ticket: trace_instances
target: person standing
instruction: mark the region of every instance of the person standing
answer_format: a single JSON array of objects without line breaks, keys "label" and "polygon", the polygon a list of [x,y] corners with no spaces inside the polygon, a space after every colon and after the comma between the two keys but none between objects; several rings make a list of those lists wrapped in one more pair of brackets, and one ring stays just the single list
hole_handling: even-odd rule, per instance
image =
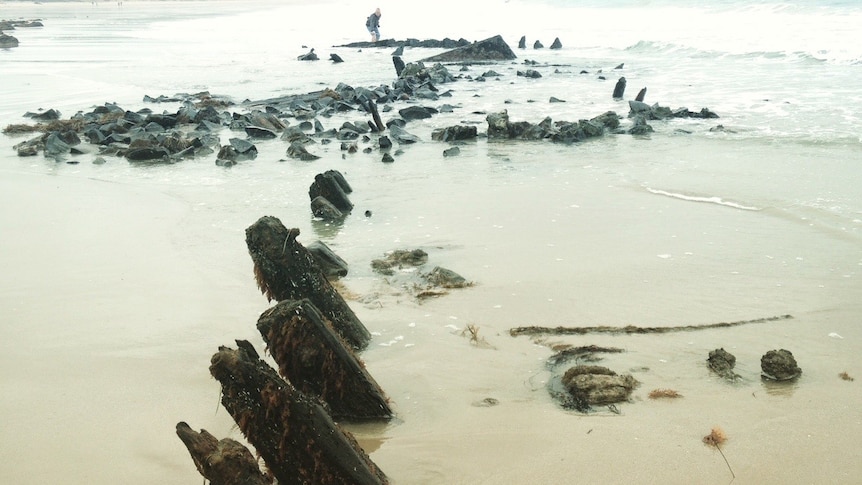
[{"label": "person standing", "polygon": [[367,18],[366,25],[368,30],[371,35],[371,41],[376,42],[380,40],[379,23],[382,14],[379,7]]}]

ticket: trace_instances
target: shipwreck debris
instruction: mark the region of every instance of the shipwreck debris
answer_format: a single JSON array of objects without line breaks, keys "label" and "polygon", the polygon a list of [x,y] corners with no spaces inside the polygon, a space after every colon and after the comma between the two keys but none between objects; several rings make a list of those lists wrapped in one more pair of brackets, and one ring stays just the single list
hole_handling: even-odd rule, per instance
[{"label": "shipwreck debris", "polygon": [[356,355],[343,341],[315,306],[308,299],[282,301],[262,314],[258,320],[257,327],[267,345],[268,350],[278,365],[280,374],[304,394],[318,397],[328,404],[332,418],[352,420],[387,419],[393,415],[384,393]]},{"label": "shipwreck debris", "polygon": [[334,288],[328,280],[310,252],[296,240],[300,229],[294,228],[288,230],[277,217],[265,216],[246,229],[246,241],[250,255],[254,264],[254,272],[257,283],[263,294],[271,301],[296,300],[308,298],[329,321],[342,338],[355,349],[364,349],[370,340],[371,335],[343,298]]},{"label": "shipwreck debris", "polygon": [[313,483],[323,485],[350,483],[360,485],[388,485],[388,479],[363,451],[351,434],[345,431],[334,422],[321,401],[305,395],[280,377],[272,367],[244,350],[221,347],[211,360],[210,373],[222,384],[222,404],[231,415],[249,442],[263,459],[268,469],[280,485]]},{"label": "shipwreck debris", "polygon": [[257,461],[251,452],[243,445],[235,440],[228,438],[220,440],[205,430],[196,433],[186,422],[181,422],[176,425],[176,433],[189,451],[197,469],[205,479],[209,480],[211,485],[270,485],[273,481],[261,471]]}]

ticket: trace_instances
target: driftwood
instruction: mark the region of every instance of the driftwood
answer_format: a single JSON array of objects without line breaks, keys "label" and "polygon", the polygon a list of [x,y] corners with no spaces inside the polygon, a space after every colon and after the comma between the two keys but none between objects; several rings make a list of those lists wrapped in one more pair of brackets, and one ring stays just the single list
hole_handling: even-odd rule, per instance
[{"label": "driftwood", "polygon": [[337,334],[329,323],[308,299],[296,301],[286,300],[267,310],[259,318],[257,326],[271,354],[278,365],[280,374],[304,394],[320,397],[328,405],[333,418],[353,420],[388,419],[393,415],[383,392],[354,353]]},{"label": "driftwood", "polygon": [[510,329],[510,336],[535,335],[580,335],[592,333],[621,334],[634,334],[665,333],[733,327],[748,324],[774,322],[782,320],[793,319],[792,315],[787,314],[773,317],[741,321],[696,325],[661,327],[640,327],[631,325],[622,327],[604,326],[578,327],[545,327],[539,326],[519,327]]},{"label": "driftwood", "polygon": [[249,252],[254,263],[254,272],[258,286],[270,301],[297,300],[308,298],[332,325],[342,338],[355,349],[362,349],[366,347],[371,337],[370,333],[327,279],[309,251],[296,240],[300,230],[296,228],[288,230],[276,217],[264,216],[246,230],[246,240]]},{"label": "driftwood", "polygon": [[209,480],[211,485],[270,485],[273,481],[262,473],[254,456],[244,445],[230,438],[219,440],[203,429],[199,432],[194,431],[186,422],[181,422],[176,425],[176,432],[188,450],[198,470],[205,479]]},{"label": "driftwood", "polygon": [[246,343],[238,350],[222,347],[211,359],[210,373],[222,384],[222,403],[246,437],[266,463],[267,468],[281,485],[313,483],[323,485],[341,484],[372,485],[385,485],[389,481],[364,452],[352,436],[337,425],[319,400],[305,395],[280,377],[274,369],[258,358],[250,344]]}]

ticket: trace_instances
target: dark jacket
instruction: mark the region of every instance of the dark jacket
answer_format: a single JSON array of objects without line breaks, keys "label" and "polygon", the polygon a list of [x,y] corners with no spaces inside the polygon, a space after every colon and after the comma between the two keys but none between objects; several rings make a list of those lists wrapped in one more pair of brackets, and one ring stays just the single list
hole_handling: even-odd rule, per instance
[{"label": "dark jacket", "polygon": [[366,26],[369,28],[375,29],[379,27],[379,23],[380,17],[376,13],[372,13],[368,18],[366,22]]}]

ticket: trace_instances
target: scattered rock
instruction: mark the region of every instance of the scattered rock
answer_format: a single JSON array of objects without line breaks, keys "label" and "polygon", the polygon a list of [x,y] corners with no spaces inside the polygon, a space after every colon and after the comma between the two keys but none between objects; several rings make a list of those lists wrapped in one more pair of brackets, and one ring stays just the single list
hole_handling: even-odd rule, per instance
[{"label": "scattered rock", "polygon": [[605,367],[589,365],[577,365],[566,371],[562,378],[562,383],[572,396],[575,408],[579,410],[589,409],[589,406],[611,404],[628,400],[632,392],[640,383],[630,375],[619,375],[615,372]]},{"label": "scattered rock", "polygon": [[726,351],[722,347],[709,352],[707,362],[710,369],[721,377],[732,381],[737,379],[739,376],[733,372],[736,360],[735,356]]},{"label": "scattered rock", "polygon": [[464,46],[433,56],[423,59],[424,62],[465,62],[513,60],[517,57],[503,39],[501,35],[496,36]]},{"label": "scattered rock", "polygon": [[801,375],[802,371],[797,365],[797,363],[791,352],[784,349],[778,350],[770,350],[761,357],[761,363],[762,377],[769,380],[782,381],[791,380],[797,378]]}]

